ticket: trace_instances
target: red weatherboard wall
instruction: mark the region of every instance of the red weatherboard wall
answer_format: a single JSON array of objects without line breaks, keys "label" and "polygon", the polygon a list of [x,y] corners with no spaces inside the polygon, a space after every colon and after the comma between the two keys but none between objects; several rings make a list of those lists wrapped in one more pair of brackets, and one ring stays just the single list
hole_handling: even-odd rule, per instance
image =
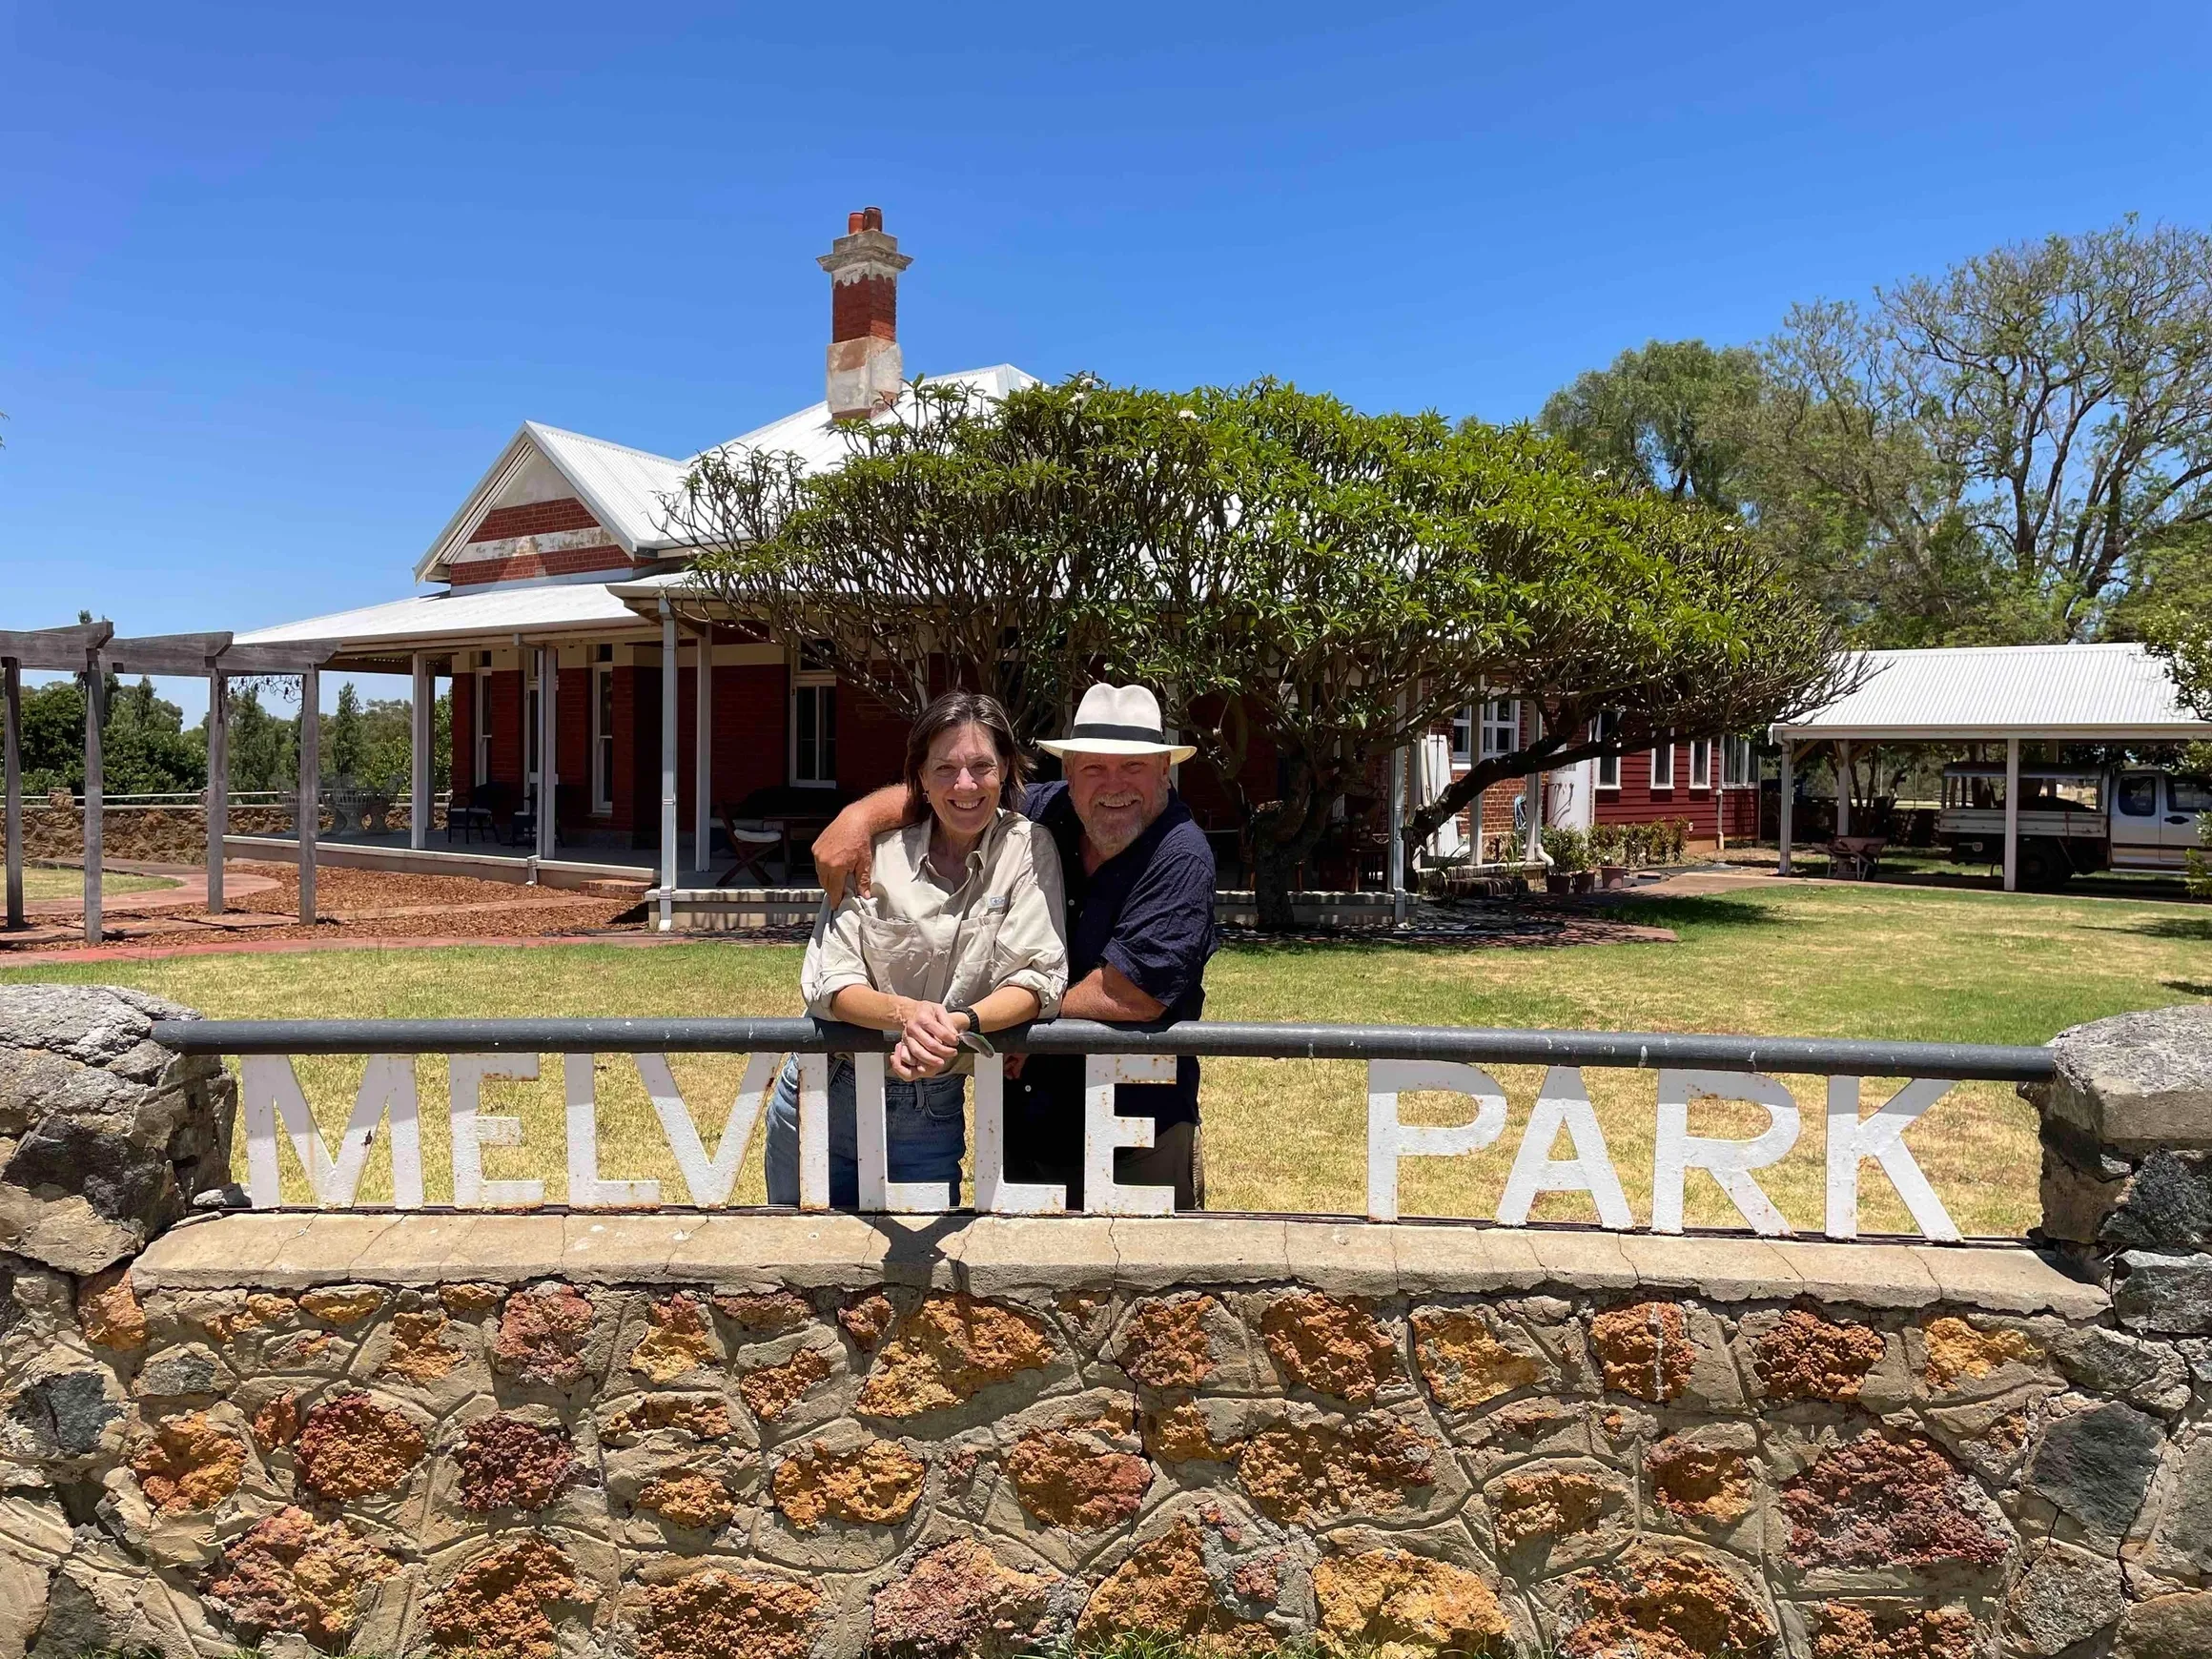
[{"label": "red weatherboard wall", "polygon": [[[1650,787],[1652,753],[1649,750],[1633,751],[1621,757],[1619,789],[1599,789],[1595,794],[1594,819],[1599,824],[1643,823],[1684,818],[1690,824],[1690,840],[1711,842],[1716,830],[1715,788],[1690,789],[1690,744],[1685,740],[1674,744],[1674,787],[1655,789]],[[1725,831],[1730,837],[1751,838],[1755,830],[1757,790],[1743,788],[1720,790],[1726,814]],[[1720,743],[1712,747],[1711,769],[1716,786],[1723,760]]]}]

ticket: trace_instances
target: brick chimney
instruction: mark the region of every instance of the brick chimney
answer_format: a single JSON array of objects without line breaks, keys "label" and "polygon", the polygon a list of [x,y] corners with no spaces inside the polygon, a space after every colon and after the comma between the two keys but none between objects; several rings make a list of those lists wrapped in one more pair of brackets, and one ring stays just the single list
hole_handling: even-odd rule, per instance
[{"label": "brick chimney", "polygon": [[832,336],[828,354],[827,401],[833,420],[866,416],[895,401],[902,384],[903,365],[896,338],[896,294],[899,276],[912,261],[898,252],[897,239],[884,232],[881,208],[871,206],[849,215],[849,230],[818,262],[832,278]]}]

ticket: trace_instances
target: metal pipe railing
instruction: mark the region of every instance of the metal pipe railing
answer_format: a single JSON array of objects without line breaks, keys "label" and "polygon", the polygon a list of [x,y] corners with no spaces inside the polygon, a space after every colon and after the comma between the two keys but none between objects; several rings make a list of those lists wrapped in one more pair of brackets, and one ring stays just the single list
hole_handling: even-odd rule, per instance
[{"label": "metal pipe railing", "polygon": [[[2051,1050],[2027,1046],[1669,1033],[1616,1033],[1531,1029],[1187,1021],[1153,1029],[1069,1019],[994,1032],[993,1046],[1012,1054],[1146,1055],[1347,1060],[1393,1059],[1638,1069],[1692,1068],[1737,1072],[2037,1082],[2054,1075]],[[274,1021],[204,1019],[155,1023],[154,1040],[180,1053],[228,1055],[551,1053],[842,1053],[888,1048],[896,1034],[807,1018],[546,1018]]]}]

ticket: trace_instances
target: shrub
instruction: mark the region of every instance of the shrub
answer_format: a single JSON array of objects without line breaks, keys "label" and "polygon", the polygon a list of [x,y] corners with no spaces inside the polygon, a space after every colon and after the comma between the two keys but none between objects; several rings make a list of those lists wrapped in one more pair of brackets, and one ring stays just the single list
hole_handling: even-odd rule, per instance
[{"label": "shrub", "polygon": [[1542,833],[1542,846],[1551,859],[1555,869],[1563,872],[1583,870],[1591,868],[1589,839],[1584,831],[1567,827],[1546,827]]}]

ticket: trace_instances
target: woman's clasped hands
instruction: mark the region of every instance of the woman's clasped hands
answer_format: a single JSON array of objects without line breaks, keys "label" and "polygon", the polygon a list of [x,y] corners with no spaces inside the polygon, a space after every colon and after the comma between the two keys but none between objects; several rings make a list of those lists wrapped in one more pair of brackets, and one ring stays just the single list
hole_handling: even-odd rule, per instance
[{"label": "woman's clasped hands", "polygon": [[942,1075],[955,1061],[961,1047],[961,1026],[941,1003],[901,999],[905,1003],[899,1039],[892,1049],[889,1062],[892,1075],[905,1082]]}]

